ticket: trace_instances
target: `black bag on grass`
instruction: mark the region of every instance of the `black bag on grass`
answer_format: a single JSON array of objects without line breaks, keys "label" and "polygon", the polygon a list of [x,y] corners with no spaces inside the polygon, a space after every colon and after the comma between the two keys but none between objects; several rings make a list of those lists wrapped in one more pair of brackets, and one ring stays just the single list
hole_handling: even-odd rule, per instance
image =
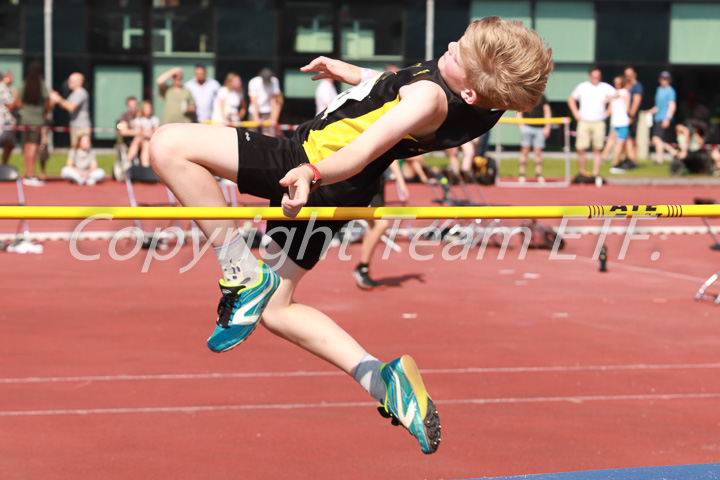
[{"label": "black bag on grass", "polygon": [[489,157],[476,156],[473,160],[473,169],[476,180],[483,185],[494,185],[495,183],[497,172],[497,166],[495,160]]}]

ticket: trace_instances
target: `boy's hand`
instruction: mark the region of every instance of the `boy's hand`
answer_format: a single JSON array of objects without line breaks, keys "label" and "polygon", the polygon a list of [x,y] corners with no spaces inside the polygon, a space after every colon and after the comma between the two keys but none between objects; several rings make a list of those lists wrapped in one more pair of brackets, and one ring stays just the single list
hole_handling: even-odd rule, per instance
[{"label": "boy's hand", "polygon": [[311,80],[318,80],[328,78],[353,85],[357,85],[362,79],[362,69],[358,67],[339,60],[333,59],[322,56],[316,58],[306,65],[300,68],[300,71],[307,73],[317,73]]},{"label": "boy's hand", "polygon": [[293,218],[297,216],[301,209],[307,202],[310,189],[310,184],[314,176],[313,172],[310,168],[302,167],[296,167],[288,172],[279,182],[282,186],[288,187],[290,194],[284,194],[281,204],[283,210],[283,214],[288,217]]}]

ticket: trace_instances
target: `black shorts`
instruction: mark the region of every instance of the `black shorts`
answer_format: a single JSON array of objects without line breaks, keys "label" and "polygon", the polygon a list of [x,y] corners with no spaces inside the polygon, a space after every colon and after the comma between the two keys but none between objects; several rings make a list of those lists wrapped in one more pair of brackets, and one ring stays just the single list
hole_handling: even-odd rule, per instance
[{"label": "black shorts", "polygon": [[[238,142],[239,165],[237,183],[238,191],[270,200],[270,206],[279,207],[283,196],[288,190],[278,183],[290,169],[308,161],[305,152],[297,140],[271,137],[253,132],[243,128],[237,128]],[[272,220],[267,222],[267,234],[285,251],[290,259],[300,267],[309,270],[316,264],[332,239],[334,233],[338,231],[345,222],[321,220],[316,221]],[[325,197],[322,187],[309,195],[307,206],[336,206]],[[350,204],[343,206],[359,206]]]},{"label": "black shorts", "polygon": [[658,137],[665,142],[674,142],[670,132],[674,132],[674,125],[671,121],[669,128],[662,128],[662,122],[654,123],[651,129],[651,137]]},{"label": "black shorts", "polygon": [[382,177],[380,189],[378,193],[372,198],[370,202],[369,207],[385,207],[385,181],[384,177]]},{"label": "black shorts", "polygon": [[636,138],[637,128],[637,117],[631,118],[631,122],[629,126],[629,132],[628,139],[634,139]]}]

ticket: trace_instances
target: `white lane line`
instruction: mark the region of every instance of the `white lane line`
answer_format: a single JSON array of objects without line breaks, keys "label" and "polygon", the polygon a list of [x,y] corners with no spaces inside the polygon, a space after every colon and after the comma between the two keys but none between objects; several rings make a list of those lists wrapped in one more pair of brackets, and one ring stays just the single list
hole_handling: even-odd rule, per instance
[{"label": "white lane line", "polygon": [[[44,410],[14,411],[0,411],[0,417],[49,416],[78,415],[160,413],[185,413],[253,410],[290,410],[324,408],[344,408],[371,407],[376,406],[377,402],[352,402],[330,403],[323,402],[317,403],[282,404],[242,405],[154,407],[84,409]],[[720,393],[688,393],[684,394],[615,395],[597,396],[541,397],[516,398],[464,399],[445,400],[438,402],[438,406],[464,404],[484,405],[497,404],[542,403],[573,403],[578,404],[586,402],[611,401],[657,401],[707,399],[715,399],[720,398]]]},{"label": "white lane line", "polygon": [[[46,377],[0,378],[0,384],[45,383],[109,381],[188,380],[203,380],[243,378],[277,378],[345,376],[345,373],[337,371],[296,371],[294,372],[268,372],[177,374],[116,375],[92,376]],[[586,365],[527,367],[472,367],[452,369],[422,369],[421,372],[428,375],[441,374],[514,373],[570,372],[589,371],[683,370],[704,369],[720,369],[720,363],[702,363],[698,364],[654,364],[604,365]]]}]

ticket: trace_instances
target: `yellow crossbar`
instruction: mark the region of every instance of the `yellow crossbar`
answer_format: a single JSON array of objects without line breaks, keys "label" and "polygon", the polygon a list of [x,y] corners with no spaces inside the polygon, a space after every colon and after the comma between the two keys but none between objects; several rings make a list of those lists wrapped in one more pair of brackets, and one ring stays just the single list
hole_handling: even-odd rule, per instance
[{"label": "yellow crossbar", "polygon": [[[375,208],[359,207],[305,207],[295,219],[306,220],[313,218],[317,220],[388,219],[529,219],[574,217],[579,218],[625,218],[638,216],[655,217],[720,217],[720,205],[587,205],[583,206],[494,206],[464,207],[379,207]],[[94,216],[102,216],[114,219],[253,219],[271,220],[286,219],[280,207],[237,207],[215,208],[191,207],[124,207],[102,206],[1,206],[0,219],[83,219]]]}]

